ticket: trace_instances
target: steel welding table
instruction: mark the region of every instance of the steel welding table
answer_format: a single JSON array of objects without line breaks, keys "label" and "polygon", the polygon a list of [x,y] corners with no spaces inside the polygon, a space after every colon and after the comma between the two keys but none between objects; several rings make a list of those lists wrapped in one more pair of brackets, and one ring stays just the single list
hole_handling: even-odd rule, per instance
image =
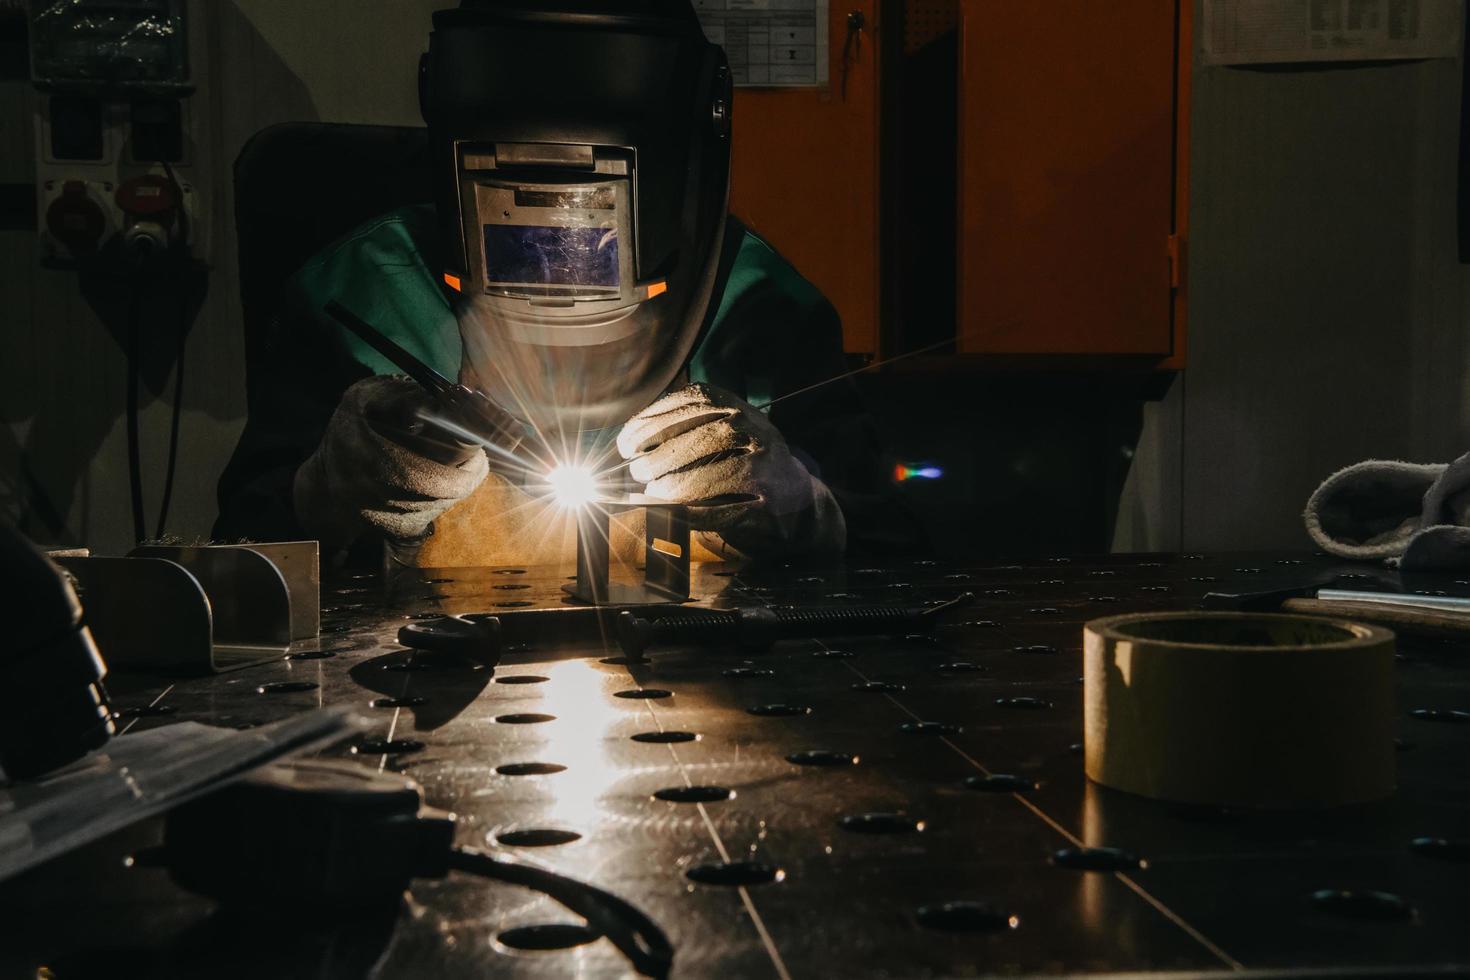
[{"label": "steel welding table", "polygon": [[[321,639],[297,644],[298,657],[171,685],[114,677],[114,700],[141,728],[187,719],[229,726],[251,726],[326,704],[355,704],[376,723],[369,737],[327,753],[413,776],[431,805],[457,813],[459,841],[533,859],[629,899],[670,933],[677,976],[929,976],[1257,970],[1302,975],[1436,975],[1470,967],[1470,723],[1470,673],[1470,644],[1400,642],[1398,794],[1382,803],[1315,812],[1269,813],[1166,805],[1092,786],[1082,774],[1080,640],[1083,621],[1125,611],[1195,608],[1206,590],[1271,588],[1362,567],[1291,555],[1176,555],[1034,560],[1012,565],[918,562],[878,568],[752,570],[701,565],[694,586],[719,604],[923,603],[972,590],[977,602],[947,620],[932,637],[787,642],[764,654],[727,649],[653,649],[646,664],[629,664],[613,643],[575,650],[537,642],[508,650],[495,670],[404,649],[394,640],[401,625],[438,612],[504,612],[561,604],[562,573],[533,569],[438,570],[389,595],[372,576],[325,590]],[[336,924],[310,918],[265,930],[240,924],[172,885],[165,872],[123,859],[157,840],[158,822],[139,825],[0,887],[4,919],[0,974],[33,976],[43,963],[63,977],[104,969],[111,975],[376,976],[625,975],[628,965],[605,939],[549,950],[512,949],[497,938],[514,928],[578,920],[536,893],[459,875],[416,882],[402,907]],[[1330,907],[1312,898],[1321,889],[1390,891],[1414,907],[1406,918],[1369,906]],[[1124,849],[1146,863],[1083,871],[1054,862],[1056,851],[1088,844]],[[1470,580],[1382,575],[1406,588],[1470,595]],[[695,869],[730,861],[751,862],[745,884],[719,884]],[[1015,920],[1014,927],[968,916],[963,902],[981,902]],[[1421,837],[1459,840],[1459,847],[1411,847]]]}]

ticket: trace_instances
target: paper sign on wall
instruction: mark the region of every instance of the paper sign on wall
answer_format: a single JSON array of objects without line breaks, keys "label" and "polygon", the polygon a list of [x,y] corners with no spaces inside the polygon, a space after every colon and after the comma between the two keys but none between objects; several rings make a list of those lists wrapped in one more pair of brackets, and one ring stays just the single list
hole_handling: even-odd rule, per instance
[{"label": "paper sign on wall", "polygon": [[828,0],[692,0],[708,40],[725,48],[734,83],[738,86],[791,87],[822,86],[828,84]]},{"label": "paper sign on wall", "polygon": [[1461,50],[1464,15],[1464,0],[1203,0],[1203,21],[1200,39],[1203,64],[1235,64],[1432,58],[1457,57]]}]

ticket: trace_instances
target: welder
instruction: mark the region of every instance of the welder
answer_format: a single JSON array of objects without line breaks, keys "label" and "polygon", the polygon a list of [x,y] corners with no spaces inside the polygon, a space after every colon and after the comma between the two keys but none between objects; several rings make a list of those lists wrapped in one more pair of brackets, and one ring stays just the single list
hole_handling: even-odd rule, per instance
[{"label": "welder", "polygon": [[[221,484],[217,537],[318,537],[330,552],[386,540],[400,560],[439,566],[563,560],[575,546],[573,523],[538,491],[553,468],[577,465],[631,480],[653,498],[690,504],[700,557],[828,557],[844,551],[851,516],[874,508],[875,444],[851,383],[830,383],[846,371],[839,320],[832,306],[765,241],[728,213],[733,94],[723,51],[706,40],[688,0],[465,0],[459,8],[436,13],[418,84],[434,165],[433,204],[394,210],[349,233],[300,268],[288,284],[270,346],[293,367],[270,392],[271,406],[253,413]],[[529,438],[507,455],[436,423],[432,400],[370,347],[323,314],[334,299],[436,370],[483,394],[527,426]],[[617,550],[636,547],[637,529],[624,529]]]}]

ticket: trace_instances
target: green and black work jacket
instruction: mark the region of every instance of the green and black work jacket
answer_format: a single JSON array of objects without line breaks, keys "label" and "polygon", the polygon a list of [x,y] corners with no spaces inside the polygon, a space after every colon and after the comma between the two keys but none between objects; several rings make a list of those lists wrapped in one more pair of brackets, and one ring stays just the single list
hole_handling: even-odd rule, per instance
[{"label": "green and black work jacket", "polygon": [[[295,470],[313,453],[344,390],[362,377],[398,372],[389,362],[322,312],[327,300],[339,299],[393,340],[448,378],[458,378],[463,351],[453,307],[455,296],[442,285],[431,260],[436,229],[431,206],[414,206],[393,211],[361,226],[312,258],[289,280],[265,343],[265,356],[250,378],[251,412],[237,448],[220,481],[216,539],[289,539],[303,534],[291,507]],[[683,372],[687,379],[723,388],[756,405],[774,402],[769,414],[797,457],[832,489],[847,518],[849,550],[864,550],[866,538],[890,539],[892,512],[884,513],[886,471],[854,384],[838,379],[847,371],[840,321],[832,305],[763,239],[731,216],[727,221],[721,266],[710,310]]]}]

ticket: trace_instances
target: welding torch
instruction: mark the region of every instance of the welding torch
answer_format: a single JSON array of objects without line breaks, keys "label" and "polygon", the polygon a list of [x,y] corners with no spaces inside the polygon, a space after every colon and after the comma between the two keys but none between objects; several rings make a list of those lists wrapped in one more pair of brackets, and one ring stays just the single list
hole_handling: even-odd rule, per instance
[{"label": "welding torch", "polygon": [[526,438],[526,429],[517,419],[497,406],[481,392],[450,381],[380,331],[335,300],[329,300],[323,311],[374,349],[432,396],[444,417],[424,414],[423,419],[458,437],[467,434],[507,455],[513,454]]}]

